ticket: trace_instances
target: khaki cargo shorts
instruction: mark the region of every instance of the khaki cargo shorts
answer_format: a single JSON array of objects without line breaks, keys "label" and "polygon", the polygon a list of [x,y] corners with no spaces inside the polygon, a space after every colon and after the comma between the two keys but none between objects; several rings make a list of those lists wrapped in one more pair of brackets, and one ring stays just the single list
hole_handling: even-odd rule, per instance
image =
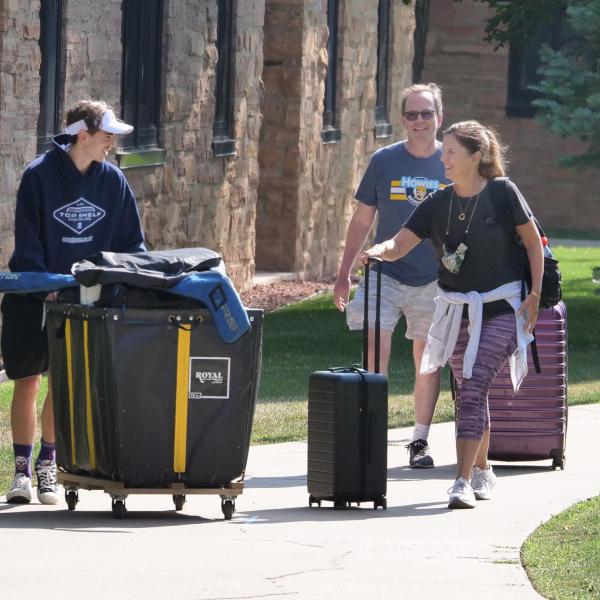
[{"label": "khaki cargo shorts", "polygon": [[[437,281],[418,287],[408,286],[382,273],[381,296],[381,310],[380,315],[381,329],[385,331],[393,331],[401,317],[405,315],[407,326],[405,337],[412,340],[425,340],[431,324],[435,307],[434,299],[437,295]],[[346,308],[346,320],[350,330],[359,330],[363,329],[364,305],[364,280],[360,280],[353,300],[349,302]],[[374,329],[375,319],[376,273],[371,271],[369,285],[369,329]]]}]

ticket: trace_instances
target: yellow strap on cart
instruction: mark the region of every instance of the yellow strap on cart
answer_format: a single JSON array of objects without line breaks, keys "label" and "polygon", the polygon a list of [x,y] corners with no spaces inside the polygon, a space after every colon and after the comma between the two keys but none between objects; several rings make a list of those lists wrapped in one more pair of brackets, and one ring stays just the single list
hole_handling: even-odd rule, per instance
[{"label": "yellow strap on cart", "polygon": [[90,375],[89,357],[88,328],[88,319],[83,319],[83,333],[84,355],[85,379],[86,416],[87,436],[90,466],[93,470],[96,468],[96,461],[95,442],[93,424]]},{"label": "yellow strap on cart", "polygon": [[174,472],[181,473],[185,472],[186,468],[187,432],[188,412],[188,395],[191,329],[191,325],[178,325],[177,371],[176,388],[175,413],[174,452]]},{"label": "yellow strap on cart", "polygon": [[76,466],[75,437],[74,406],[73,380],[72,359],[72,343],[71,320],[66,317],[65,324],[65,343],[66,351],[67,383],[68,395],[69,415],[70,431],[71,453],[71,463]]}]

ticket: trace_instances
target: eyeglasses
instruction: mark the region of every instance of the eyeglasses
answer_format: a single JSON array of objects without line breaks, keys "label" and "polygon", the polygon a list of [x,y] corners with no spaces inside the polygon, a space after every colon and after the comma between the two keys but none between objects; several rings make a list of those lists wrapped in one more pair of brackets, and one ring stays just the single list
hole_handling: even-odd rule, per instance
[{"label": "eyeglasses", "polygon": [[405,118],[409,121],[416,121],[420,115],[423,120],[431,120],[436,113],[433,111],[427,110],[425,111],[410,111],[404,112]]}]

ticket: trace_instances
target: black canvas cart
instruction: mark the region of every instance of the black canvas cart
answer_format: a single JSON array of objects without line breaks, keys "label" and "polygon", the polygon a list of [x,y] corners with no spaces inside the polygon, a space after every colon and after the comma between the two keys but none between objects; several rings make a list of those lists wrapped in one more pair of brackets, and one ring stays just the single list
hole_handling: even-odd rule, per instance
[{"label": "black canvas cart", "polygon": [[110,495],[113,514],[117,518],[124,517],[126,499],[129,494],[167,494],[172,496],[176,510],[181,510],[188,494],[214,494],[220,496],[223,514],[227,520],[233,516],[236,497],[242,493],[261,364],[262,310],[247,310],[251,328],[233,343],[225,343],[219,335],[210,311],[202,308],[105,308],[63,303],[49,303],[47,315],[51,382],[54,404],[59,483],[63,483],[69,510],[76,509],[79,489],[102,490]]}]

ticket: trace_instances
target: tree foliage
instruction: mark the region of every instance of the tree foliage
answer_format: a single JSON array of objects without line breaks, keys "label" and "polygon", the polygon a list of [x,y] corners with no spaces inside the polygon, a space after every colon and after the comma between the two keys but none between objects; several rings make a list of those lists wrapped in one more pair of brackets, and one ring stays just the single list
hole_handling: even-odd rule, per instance
[{"label": "tree foliage", "polygon": [[559,51],[554,51],[547,47],[542,48],[541,53],[542,65],[539,70],[541,80],[538,88],[542,97],[533,103],[538,109],[538,119],[551,130],[562,137],[577,136],[589,145],[587,150],[581,154],[562,158],[561,162],[566,166],[582,169],[600,167],[600,0],[571,0],[567,9],[567,14],[572,35],[564,48]]},{"label": "tree foliage", "polygon": [[569,39],[559,51],[553,50],[546,46],[540,50],[542,65],[538,71],[540,82],[535,88],[542,96],[532,104],[538,109],[537,118],[552,131],[563,137],[576,136],[588,144],[587,150],[579,155],[562,157],[561,163],[566,166],[582,169],[600,166],[600,0],[476,0],[491,7],[494,12],[485,26],[486,39],[499,47],[508,44],[514,47],[527,40],[541,23],[550,22],[561,12],[567,13]]},{"label": "tree foliage", "polygon": [[509,44],[515,46],[527,40],[540,23],[552,21],[558,12],[566,9],[569,0],[475,0],[487,5],[493,9],[493,13],[486,23],[485,30],[486,36],[483,40],[497,44],[496,48]]}]

